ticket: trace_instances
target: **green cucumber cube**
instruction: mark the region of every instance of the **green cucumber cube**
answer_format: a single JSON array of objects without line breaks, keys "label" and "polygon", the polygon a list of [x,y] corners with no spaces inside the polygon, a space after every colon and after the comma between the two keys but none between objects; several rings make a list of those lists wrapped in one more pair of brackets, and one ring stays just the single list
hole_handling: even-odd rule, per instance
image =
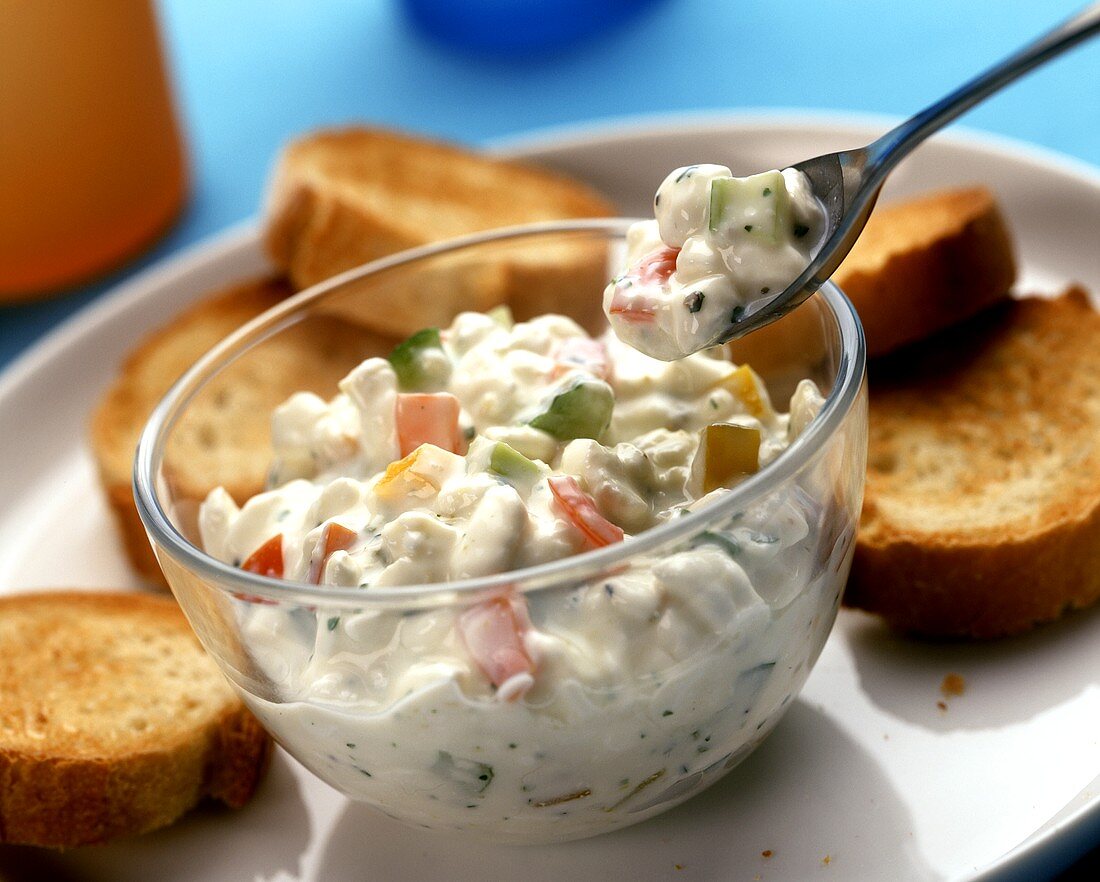
[{"label": "green cucumber cube", "polygon": [[449,373],[449,365],[443,352],[439,329],[435,328],[428,328],[417,332],[394,348],[388,358],[397,376],[399,388],[406,392],[430,391],[443,385]]},{"label": "green cucumber cube", "polygon": [[513,482],[535,482],[540,476],[540,469],[536,463],[521,454],[509,445],[503,442],[497,442],[494,446],[490,455],[489,470]]},{"label": "green cucumber cube", "polygon": [[505,328],[509,330],[514,326],[515,322],[513,314],[509,306],[505,304],[501,304],[488,310],[486,314],[496,322]]},{"label": "green cucumber cube", "polygon": [[790,198],[781,172],[775,170],[744,178],[729,177],[715,179],[710,186],[709,231],[729,238],[740,231],[776,244],[791,228]]},{"label": "green cucumber cube", "polygon": [[579,438],[599,439],[610,422],[614,401],[613,393],[608,383],[590,378],[583,378],[575,384],[554,396],[544,411],[532,419],[529,424],[535,428],[542,430],[560,440],[571,440]]}]

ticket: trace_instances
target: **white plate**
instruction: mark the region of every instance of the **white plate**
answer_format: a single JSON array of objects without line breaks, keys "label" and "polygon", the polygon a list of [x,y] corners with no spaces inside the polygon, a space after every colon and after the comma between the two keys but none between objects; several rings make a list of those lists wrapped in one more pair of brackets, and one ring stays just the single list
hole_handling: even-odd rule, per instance
[{"label": "white plate", "polygon": [[[249,879],[546,879],[805,879],[822,872],[844,880],[1034,878],[1049,876],[1100,838],[1100,615],[1100,608],[1015,640],[980,646],[921,645],[893,639],[869,617],[845,611],[800,699],[759,751],[714,788],[666,815],[619,833],[558,847],[502,848],[411,830],[344,799],[280,752],[255,802],[239,813],[203,808],[170,829],[125,842],[59,856],[18,849],[0,850],[0,870],[16,877],[104,880]],[[0,590],[72,586],[137,586],[121,555],[83,437],[89,409],[136,338],[212,288],[265,268],[253,225],[220,236],[142,274],[67,323],[9,368],[0,385]],[[770,116],[666,119],[528,139],[500,149],[561,167],[605,190],[627,214],[646,213],[652,191],[669,168],[693,161],[721,161],[746,172],[869,141],[887,120]],[[1020,241],[1026,286],[1052,289],[1072,279],[1100,288],[1100,176],[1092,169],[1018,145],[971,136],[929,142],[890,182],[893,194],[970,181],[985,181],[1000,195]],[[964,676],[967,692],[938,708],[940,682],[948,672]]]}]

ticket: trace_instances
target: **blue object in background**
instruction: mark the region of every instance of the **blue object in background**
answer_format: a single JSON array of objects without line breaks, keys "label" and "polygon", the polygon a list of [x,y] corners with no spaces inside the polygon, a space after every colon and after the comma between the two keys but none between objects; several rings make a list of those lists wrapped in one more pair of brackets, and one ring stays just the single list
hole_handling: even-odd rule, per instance
[{"label": "blue object in background", "polygon": [[412,21],[426,33],[442,43],[465,49],[490,53],[510,53],[547,50],[565,46],[596,35],[619,23],[655,0],[403,0]]}]

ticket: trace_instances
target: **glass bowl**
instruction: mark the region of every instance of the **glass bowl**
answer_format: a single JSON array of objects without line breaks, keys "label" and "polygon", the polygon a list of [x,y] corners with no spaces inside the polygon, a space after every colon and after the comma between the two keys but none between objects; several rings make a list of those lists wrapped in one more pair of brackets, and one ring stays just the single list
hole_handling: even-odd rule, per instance
[{"label": "glass bowl", "polygon": [[[261,441],[248,456],[224,457],[217,441],[221,432],[262,434],[269,414],[249,392],[267,374],[300,374],[301,386],[329,398],[342,374],[416,329],[447,324],[458,311],[508,303],[518,319],[556,310],[593,329],[602,326],[601,292],[622,251],[628,221],[604,219],[500,230],[408,252],[363,266],[295,296],[246,325],[199,361],[160,402],[142,436],[134,468],[138,508],[168,582],[199,638],[261,722],[290,754],[339,791],[404,821],[514,843],[564,841],[617,829],[660,813],[707,787],[747,756],[777,723],[805,681],[830,632],[850,565],[863,486],[866,443],[865,348],[854,308],[831,283],[784,320],[734,345],[734,360],[750,362],[767,381],[774,401],[786,401],[800,378],[814,379],[826,397],[820,413],[782,455],[711,505],[611,546],[524,570],[461,582],[366,589],[323,587],[262,577],[218,561],[198,547],[197,510],[207,491],[222,484],[239,494],[257,492],[271,452]],[[573,650],[540,661],[538,688],[511,702],[475,686],[457,661],[465,651],[454,626],[462,611],[502,596],[524,595],[534,629],[551,620],[556,644]]]}]

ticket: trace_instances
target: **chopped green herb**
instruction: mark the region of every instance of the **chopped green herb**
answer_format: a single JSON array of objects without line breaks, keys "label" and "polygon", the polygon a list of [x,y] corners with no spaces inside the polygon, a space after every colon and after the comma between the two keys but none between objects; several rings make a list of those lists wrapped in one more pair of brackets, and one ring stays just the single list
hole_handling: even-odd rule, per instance
[{"label": "chopped green herb", "polygon": [[691,176],[698,167],[697,165],[693,165],[684,168],[674,181],[678,183]]},{"label": "chopped green herb", "polygon": [[604,811],[609,813],[616,810],[651,784],[663,777],[666,772],[665,768],[653,773],[643,780],[632,790],[618,801],[609,807],[605,808]]},{"label": "chopped green herb", "polygon": [[327,620],[327,628],[330,632],[335,630],[340,620],[340,616],[333,616]]},{"label": "chopped green herb", "polygon": [[671,710],[667,710],[667,709],[662,712],[662,717],[667,717],[673,715],[674,712]]},{"label": "chopped green herb", "polygon": [[736,323],[741,321],[745,313],[745,307],[742,305],[738,305],[733,310],[731,314],[731,322]]},{"label": "chopped green herb", "polygon": [[797,238],[803,238],[808,234],[809,230],[808,226],[801,224],[795,224],[793,227],[793,235]]},{"label": "chopped green herb", "polygon": [[765,187],[762,192],[762,196],[766,197],[770,196],[772,193],[772,191],[770,187]]},{"label": "chopped green herb", "polygon": [[[535,801],[531,804],[536,808],[541,808],[559,805],[568,802],[580,799],[586,798],[592,794],[590,788],[583,788],[578,791],[544,800]],[[565,812],[560,813],[565,815]]]},{"label": "chopped green herb", "polygon": [[697,313],[702,309],[705,298],[705,296],[702,292],[696,291],[691,293],[684,298],[684,304],[691,314]]},{"label": "chopped green herb", "polygon": [[753,225],[749,224],[745,224],[744,228],[746,232],[752,232],[753,228]]}]

